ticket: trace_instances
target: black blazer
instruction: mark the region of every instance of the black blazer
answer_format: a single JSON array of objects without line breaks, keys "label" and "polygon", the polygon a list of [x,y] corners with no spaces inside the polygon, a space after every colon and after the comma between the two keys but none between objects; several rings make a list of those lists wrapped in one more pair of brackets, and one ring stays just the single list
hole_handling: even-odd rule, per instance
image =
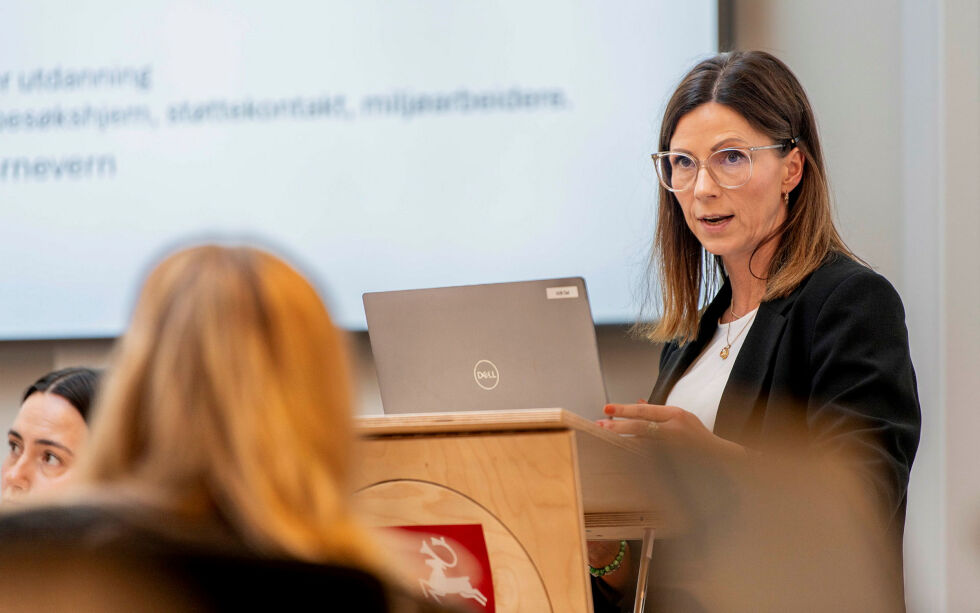
[{"label": "black blazer", "polygon": [[[702,513],[698,531],[679,539],[659,539],[654,547],[647,611],[705,611],[718,602],[719,590],[733,600],[723,610],[743,610],[738,603],[755,603],[753,610],[902,610],[901,543],[908,478],[919,438],[920,412],[901,299],[888,281],[868,268],[844,256],[834,254],[787,297],[762,303],[735,361],[720,402],[714,428],[717,435],[756,450],[798,442],[802,434],[816,447],[851,453],[858,475],[871,484],[869,494],[884,505],[885,549],[875,549],[876,541],[850,543],[854,532],[834,533],[834,528],[851,526],[838,520],[818,534],[832,537],[821,547],[806,540],[773,540],[766,551],[784,552],[786,543],[818,548],[808,553],[774,557],[773,567],[752,568],[759,557],[717,555],[733,547],[729,531],[739,534],[746,528],[744,516],[729,526],[727,504],[738,501],[738,490],[725,492],[723,480],[709,481],[700,494],[719,499],[722,509],[704,509],[705,498],[692,498],[692,513]],[[664,405],[671,389],[702,352],[717,329],[717,322],[731,302],[731,288],[726,282],[702,316],[696,339],[686,345],[667,344],[661,355],[660,372],[649,402]],[[595,611],[612,612],[632,610],[632,585],[620,594],[609,589],[602,581],[592,580]],[[883,579],[861,565],[868,550],[885,554],[874,563],[885,569]],[[778,569],[794,581],[773,586],[758,576]],[[767,545],[754,540],[758,534],[749,530],[749,541],[736,541],[748,550]],[[739,577],[735,584],[714,585],[724,577]],[[638,543],[631,547],[634,569],[638,563]],[[781,518],[801,509],[791,504]],[[808,600],[814,597],[834,606],[822,606]],[[669,473],[670,464],[657,469]]]},{"label": "black blazer", "polygon": [[[897,292],[884,277],[843,255],[833,255],[786,298],[763,302],[739,352],[721,399],[714,428],[716,435],[757,450],[789,433],[804,433],[813,444],[856,454],[860,473],[872,482],[888,514],[889,527],[902,531],[909,474],[919,440],[920,412],[915,376],[910,357],[903,305]],[[649,402],[663,405],[671,389],[712,338],[718,320],[730,303],[732,290],[727,282],[703,314],[696,340],[682,346],[671,342],[662,351],[659,376]]]}]

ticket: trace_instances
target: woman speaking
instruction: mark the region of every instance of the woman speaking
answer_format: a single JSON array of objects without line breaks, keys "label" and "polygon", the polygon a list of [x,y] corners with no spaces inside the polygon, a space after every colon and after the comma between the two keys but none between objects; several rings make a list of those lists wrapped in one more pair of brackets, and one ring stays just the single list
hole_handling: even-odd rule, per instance
[{"label": "woman speaking", "polygon": [[[617,433],[643,436],[690,449],[725,464],[765,461],[771,450],[827,451],[836,455],[873,503],[879,526],[901,544],[909,474],[919,437],[920,412],[901,299],[888,281],[865,265],[845,246],[833,222],[827,178],[814,115],[802,86],[784,63],[765,52],[725,53],[699,63],[683,79],[666,106],[654,161],[660,185],[659,213],[653,249],[661,296],[661,318],[647,329],[649,339],[664,343],[658,378],[648,403],[606,405],[602,426]],[[619,543],[590,543],[590,563],[598,580],[597,603],[615,599],[629,583],[630,560]]]}]

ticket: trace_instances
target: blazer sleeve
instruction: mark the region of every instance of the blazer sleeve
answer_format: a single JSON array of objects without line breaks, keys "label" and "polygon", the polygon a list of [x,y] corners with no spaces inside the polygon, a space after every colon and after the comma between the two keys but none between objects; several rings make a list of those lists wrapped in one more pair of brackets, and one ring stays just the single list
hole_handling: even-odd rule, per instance
[{"label": "blazer sleeve", "polygon": [[850,454],[857,461],[861,475],[872,483],[890,520],[903,513],[910,470],[918,443],[921,419],[915,376],[910,356],[904,309],[899,295],[885,278],[871,271],[862,271],[846,278],[830,293],[818,312],[810,345],[811,388],[807,410],[807,424],[814,441],[822,448],[827,447]]}]

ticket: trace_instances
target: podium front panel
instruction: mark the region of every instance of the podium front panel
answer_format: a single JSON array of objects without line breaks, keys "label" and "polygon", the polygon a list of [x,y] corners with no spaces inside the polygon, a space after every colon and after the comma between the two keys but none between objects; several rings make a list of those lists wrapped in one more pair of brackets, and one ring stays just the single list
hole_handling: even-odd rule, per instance
[{"label": "podium front panel", "polygon": [[[548,612],[591,613],[592,607],[586,564],[582,499],[578,481],[578,462],[574,431],[568,430],[479,433],[442,433],[370,438],[360,441],[358,450],[361,460],[355,480],[357,506],[364,519],[376,527],[458,524],[478,524],[482,527],[492,573],[496,612]],[[403,555],[416,557],[404,566],[418,568],[418,556],[429,556],[431,569],[436,561],[432,549],[424,553],[418,542],[407,543]],[[481,611],[476,593],[467,599],[455,593],[447,601]],[[408,584],[424,586],[431,577],[403,577]]]}]

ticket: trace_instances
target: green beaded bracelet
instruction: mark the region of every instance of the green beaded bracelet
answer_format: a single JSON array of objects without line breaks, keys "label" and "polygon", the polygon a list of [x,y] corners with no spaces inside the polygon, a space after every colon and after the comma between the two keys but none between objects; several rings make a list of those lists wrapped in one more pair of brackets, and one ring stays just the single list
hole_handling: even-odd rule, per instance
[{"label": "green beaded bracelet", "polygon": [[627,541],[621,540],[618,554],[614,560],[605,566],[600,568],[596,568],[589,565],[589,572],[594,577],[601,577],[617,570],[620,566],[625,556],[627,545]]}]

